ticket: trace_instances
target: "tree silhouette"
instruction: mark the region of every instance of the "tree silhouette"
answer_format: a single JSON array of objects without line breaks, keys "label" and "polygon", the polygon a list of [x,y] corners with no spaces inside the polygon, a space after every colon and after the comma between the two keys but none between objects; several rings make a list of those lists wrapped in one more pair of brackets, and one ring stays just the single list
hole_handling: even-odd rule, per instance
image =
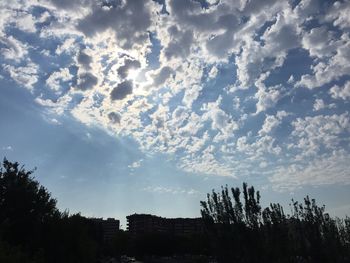
[{"label": "tree silhouette", "polygon": [[239,188],[233,188],[229,190],[228,186],[222,187],[220,192],[213,191],[207,195],[207,201],[201,201],[201,213],[206,225],[207,232],[212,241],[212,253],[216,255],[219,262],[346,262],[350,261],[350,219],[332,219],[325,211],[325,207],[317,205],[315,199],[311,199],[307,196],[302,203],[292,200],[291,209],[291,215],[286,215],[281,204],[273,203],[263,210],[260,205],[260,193],[243,182],[243,203],[241,199],[241,192]]},{"label": "tree silhouette", "polygon": [[39,184],[32,176],[34,170],[28,171],[16,161],[14,163],[4,159],[0,172],[0,262],[47,262],[51,263],[60,262],[74,263],[81,262],[96,262],[99,249],[98,244],[99,238],[99,234],[93,222],[83,217],[78,214],[69,216],[67,212],[61,213],[56,206],[56,201],[47,190],[47,189]]},{"label": "tree silhouette", "polygon": [[43,234],[43,230],[42,225],[46,223],[52,218],[57,218],[61,215],[56,207],[56,200],[52,198],[49,192],[35,180],[31,176],[34,171],[26,171],[23,166],[19,166],[18,162],[12,163],[4,159],[0,173],[0,224],[2,237],[11,244],[21,246],[28,251],[33,251],[33,248],[39,245],[38,243]]},{"label": "tree silhouette", "polygon": [[292,200],[290,207],[290,214],[286,214],[282,206],[276,202],[263,209],[260,203],[260,193],[244,182],[242,188],[224,186],[218,193],[214,190],[207,196],[207,201],[201,201],[201,214],[206,227],[206,232],[188,236],[176,236],[169,233],[157,232],[134,236],[125,231],[120,231],[108,242],[103,239],[101,227],[91,220],[78,214],[70,215],[66,212],[61,213],[56,206],[56,201],[45,187],[41,186],[32,176],[34,170],[28,171],[18,164],[4,159],[0,168],[0,262],[59,263],[93,263],[106,256],[120,257],[124,253],[152,261],[153,256],[186,255],[202,255],[195,259],[205,263],[210,258],[203,255],[213,256],[220,262],[346,262],[350,262],[350,218],[331,218],[325,211],[325,207],[317,205],[316,200],[306,196],[302,202]]}]

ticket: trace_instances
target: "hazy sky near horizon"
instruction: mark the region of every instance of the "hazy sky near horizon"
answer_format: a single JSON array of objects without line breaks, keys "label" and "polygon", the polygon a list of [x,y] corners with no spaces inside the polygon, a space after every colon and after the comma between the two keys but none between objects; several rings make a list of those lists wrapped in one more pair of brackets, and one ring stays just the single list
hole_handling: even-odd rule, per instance
[{"label": "hazy sky near horizon", "polygon": [[350,214],[350,114],[350,1],[294,0],[287,1],[261,0],[242,1],[222,0],[16,0],[0,2],[0,154],[14,161],[19,161],[29,168],[38,167],[35,176],[57,197],[60,208],[90,216],[113,216],[121,219],[133,212],[154,213],[165,216],[199,216],[199,203],[212,188],[219,189],[221,185],[237,186],[246,181],[262,191],[263,201],[288,203],[290,198],[300,199],[308,193],[327,206],[329,211],[336,215]]}]

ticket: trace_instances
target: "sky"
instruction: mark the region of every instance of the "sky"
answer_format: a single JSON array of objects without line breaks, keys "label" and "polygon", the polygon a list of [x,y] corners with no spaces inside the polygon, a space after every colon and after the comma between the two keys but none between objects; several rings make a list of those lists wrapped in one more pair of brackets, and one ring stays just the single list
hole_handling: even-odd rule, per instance
[{"label": "sky", "polygon": [[335,216],[350,215],[350,114],[350,1],[300,0],[281,1],[267,0],[49,0],[3,0],[0,6],[0,156],[24,164],[27,169],[37,167],[34,176],[57,198],[59,209],[92,217],[118,217],[125,226],[125,216],[134,213],[151,213],[168,217],[195,217],[200,215],[199,200],[205,200],[207,193],[224,185],[239,186],[246,182],[261,191],[263,206],[275,201],[283,204],[287,213],[291,197],[299,201],[308,194]]}]

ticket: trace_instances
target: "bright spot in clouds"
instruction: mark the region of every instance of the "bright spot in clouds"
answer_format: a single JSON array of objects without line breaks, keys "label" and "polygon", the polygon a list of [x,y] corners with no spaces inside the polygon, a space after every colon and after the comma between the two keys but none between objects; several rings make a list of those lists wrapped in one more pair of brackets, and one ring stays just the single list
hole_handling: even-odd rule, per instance
[{"label": "bright spot in clouds", "polygon": [[127,78],[128,79],[129,79],[133,81],[137,81],[137,80],[139,76],[140,70],[138,69],[131,69],[128,71]]}]

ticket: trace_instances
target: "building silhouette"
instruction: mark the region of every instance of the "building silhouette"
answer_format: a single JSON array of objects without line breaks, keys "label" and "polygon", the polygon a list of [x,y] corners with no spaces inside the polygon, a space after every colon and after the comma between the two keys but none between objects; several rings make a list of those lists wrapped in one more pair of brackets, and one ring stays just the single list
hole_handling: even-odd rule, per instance
[{"label": "building silhouette", "polygon": [[101,218],[91,218],[91,219],[95,224],[96,228],[102,233],[102,239],[106,241],[111,239],[119,230],[120,225],[120,221],[113,218],[109,218],[105,219]]},{"label": "building silhouette", "polygon": [[127,228],[129,232],[133,235],[138,235],[148,233],[165,233],[173,235],[192,235],[199,234],[203,233],[204,229],[204,223],[202,218],[166,218],[153,215],[149,214],[134,214],[127,216]]}]

